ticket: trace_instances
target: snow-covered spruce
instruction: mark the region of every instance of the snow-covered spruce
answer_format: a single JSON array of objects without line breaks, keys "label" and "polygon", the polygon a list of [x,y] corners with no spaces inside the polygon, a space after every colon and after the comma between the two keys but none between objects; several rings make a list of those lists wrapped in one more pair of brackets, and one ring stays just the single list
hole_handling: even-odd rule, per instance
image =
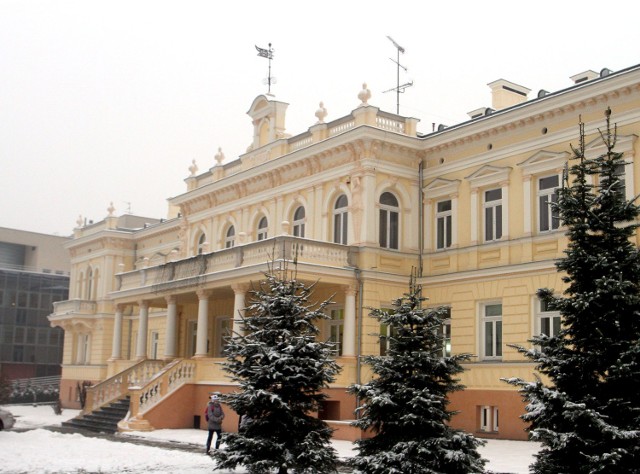
[{"label": "snow-covered spruce", "polygon": [[331,444],[332,429],[315,415],[326,396],[322,392],[341,370],[332,356],[335,344],[316,340],[319,331],[315,321],[328,318],[323,310],[331,301],[325,301],[317,305],[309,303],[313,288],[297,280],[295,273],[289,273],[286,267],[282,270],[268,272],[258,288],[251,291],[251,301],[241,322],[244,328],[244,335],[236,334],[229,340],[225,353],[227,359],[224,368],[241,389],[224,397],[225,402],[243,417],[239,433],[224,434],[225,450],[213,452],[219,468],[232,468],[242,464],[251,474],[268,473],[275,469],[281,474],[289,472],[304,473],[331,473],[336,471],[337,455]]},{"label": "snow-covered spruce", "polygon": [[557,269],[567,275],[563,279],[568,285],[563,297],[556,296],[552,290],[544,289],[537,293],[551,310],[558,310],[561,316],[561,329],[557,334],[536,336],[531,341],[534,348],[514,347],[537,365],[537,370],[549,379],[549,386],[539,380],[529,382],[516,378],[504,380],[518,387],[528,404],[523,419],[530,422],[531,438],[542,442],[543,447],[531,469],[537,473],[640,473],[640,331],[640,253],[634,241],[640,209],[625,197],[624,176],[625,163],[622,154],[614,151],[618,131],[610,127],[610,109],[606,111],[606,131],[600,133],[605,152],[593,159],[586,156],[584,124],[580,123],[580,146],[574,150],[573,163],[563,187],[558,190],[558,199],[552,210],[566,227],[569,243],[564,257],[557,262]]},{"label": "snow-covered spruce", "polygon": [[370,366],[376,377],[364,385],[353,385],[348,390],[362,400],[358,419],[353,425],[372,432],[373,437],[357,441],[357,454],[351,461],[352,466],[364,474],[483,473],[484,461],[476,449],[484,443],[471,435],[451,428],[448,423],[454,413],[447,410],[447,394],[464,388],[455,377],[464,370],[459,363],[470,359],[469,353],[443,357],[442,325],[446,308],[423,309],[420,288],[412,285],[411,292],[393,302],[393,312],[374,308],[369,315],[388,327],[389,347],[387,355],[366,357],[364,362]]}]

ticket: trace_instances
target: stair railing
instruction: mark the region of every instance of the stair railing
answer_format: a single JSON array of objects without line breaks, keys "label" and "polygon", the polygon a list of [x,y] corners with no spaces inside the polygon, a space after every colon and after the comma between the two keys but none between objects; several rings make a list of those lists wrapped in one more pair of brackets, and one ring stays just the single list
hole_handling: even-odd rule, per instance
[{"label": "stair railing", "polygon": [[136,387],[135,386],[129,387],[130,398],[129,419],[137,418],[139,414],[142,415],[160,402],[163,398],[183,385],[195,381],[196,365],[195,361],[182,359],[178,359],[168,364],[146,383]]},{"label": "stair railing", "polygon": [[138,386],[145,383],[164,367],[165,363],[159,360],[151,360],[147,359],[142,361],[95,385],[87,388],[87,394],[83,414],[91,412],[115,400],[123,397],[128,394],[130,386]]}]

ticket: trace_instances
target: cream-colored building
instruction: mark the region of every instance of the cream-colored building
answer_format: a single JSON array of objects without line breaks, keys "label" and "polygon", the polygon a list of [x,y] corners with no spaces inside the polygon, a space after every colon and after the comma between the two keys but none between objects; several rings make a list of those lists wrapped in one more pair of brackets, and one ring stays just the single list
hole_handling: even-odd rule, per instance
[{"label": "cream-colored building", "polygon": [[[417,132],[417,119],[384,112],[369,103],[371,96],[365,84],[351,113],[329,123],[322,105],[316,113],[317,122],[305,132],[291,137],[284,128],[287,104],[265,95],[255,98],[248,112],[255,130],[247,153],[227,161],[220,150],[204,171],[192,164],[184,193],[170,199],[167,219],[153,220],[110,212],[102,222],[78,226],[68,247],[72,260],[70,300],[56,304],[50,322],[66,330],[61,397],[66,406],[77,404],[77,382],[92,381],[86,410],[130,394],[132,416],[120,424],[121,430],[193,426],[210,392],[235,389],[220,367],[226,335],[243,329],[233,320],[249,300],[251,283],[260,280],[270,261],[297,258],[297,277],[317,284],[317,300],[334,295],[329,320],[323,325],[321,337],[339,342],[336,357],[343,369],[319,415],[337,429],[335,436],[350,439],[359,436],[348,425],[357,402],[345,392],[347,386],[371,376],[359,356],[384,352],[375,335],[382,329],[368,314],[367,307],[390,307],[390,301],[407,291],[411,272],[417,273],[431,304],[451,307],[445,351],[475,354],[461,378],[468,389],[452,396],[452,408],[459,410],[453,425],[485,437],[524,439],[523,404],[516,390],[500,381],[501,377],[533,378],[533,366],[507,345],[524,344],[535,333],[557,329],[558,315],[544,310],[535,295],[538,288],[549,287],[561,292],[564,286],[554,264],[567,244],[563,230],[548,208],[570,155],[570,144],[577,144],[579,117],[585,124],[589,154],[603,151],[596,130],[604,125],[604,110],[610,106],[619,131],[617,150],[624,152],[629,164],[622,171],[628,197],[640,190],[640,168],[635,161],[640,131],[640,65],[616,72],[605,70],[577,75],[567,89],[530,98],[531,90],[503,79],[489,83],[493,106],[473,111],[468,121],[423,135]],[[237,418],[227,416],[225,429],[233,431]]]}]

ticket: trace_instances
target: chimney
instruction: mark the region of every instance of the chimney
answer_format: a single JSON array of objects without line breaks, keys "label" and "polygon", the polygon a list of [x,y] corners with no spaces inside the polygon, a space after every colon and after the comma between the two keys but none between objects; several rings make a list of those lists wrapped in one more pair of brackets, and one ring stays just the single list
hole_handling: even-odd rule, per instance
[{"label": "chimney", "polygon": [[506,108],[525,102],[528,94],[531,90],[527,88],[505,80],[504,79],[500,79],[488,84],[492,91],[492,109],[499,110]]},{"label": "chimney", "polygon": [[575,83],[573,84],[578,84],[583,82],[597,78],[599,75],[598,73],[592,70],[589,70],[575,75],[569,78]]}]

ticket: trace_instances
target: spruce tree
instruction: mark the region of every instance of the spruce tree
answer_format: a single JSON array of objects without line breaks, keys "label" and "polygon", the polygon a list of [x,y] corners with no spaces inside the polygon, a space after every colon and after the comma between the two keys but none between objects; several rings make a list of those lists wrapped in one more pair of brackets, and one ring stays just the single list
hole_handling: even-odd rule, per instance
[{"label": "spruce tree", "polygon": [[385,356],[367,356],[363,362],[370,366],[375,376],[367,384],[349,386],[349,392],[356,395],[362,402],[358,418],[353,425],[373,433],[372,437],[356,441],[357,454],[351,461],[352,466],[364,474],[386,474],[457,473],[464,474],[482,472],[484,463],[476,449],[483,443],[471,435],[451,428],[448,423],[455,412],[447,410],[449,393],[464,389],[455,376],[463,371],[460,363],[471,359],[469,353],[443,357],[442,323],[446,315],[446,308],[422,309],[421,288],[412,284],[410,292],[392,302],[392,312],[373,308],[369,315],[388,327],[389,349]]},{"label": "spruce tree", "polygon": [[569,240],[565,255],[556,265],[567,285],[564,296],[555,296],[551,289],[540,289],[537,294],[550,309],[560,311],[562,328],[555,336],[540,335],[532,338],[533,348],[516,347],[518,351],[536,363],[536,370],[545,376],[545,382],[539,379],[529,382],[516,378],[505,380],[518,387],[528,405],[522,418],[530,423],[531,438],[541,442],[543,447],[531,469],[537,473],[620,473],[640,472],[640,253],[633,241],[640,211],[637,205],[625,198],[621,172],[626,164],[621,153],[615,151],[617,128],[611,126],[609,108],[606,112],[606,129],[599,134],[606,152],[594,158],[586,158],[584,124],[579,125],[580,146],[573,149],[572,164],[553,209],[566,227]]},{"label": "spruce tree", "polygon": [[219,468],[234,468],[238,465],[244,465],[250,473],[266,473],[276,469],[278,473],[328,473],[336,471],[337,455],[331,444],[332,429],[315,415],[326,395],[322,392],[341,370],[333,358],[334,343],[317,340],[319,332],[316,322],[327,318],[324,309],[331,301],[310,304],[313,288],[297,280],[294,272],[289,273],[287,267],[274,271],[273,264],[257,288],[250,292],[251,300],[243,317],[244,335],[235,334],[226,348],[224,368],[239,385],[240,390],[224,396],[224,401],[244,418],[238,433],[225,434],[226,449],[213,452]]}]

